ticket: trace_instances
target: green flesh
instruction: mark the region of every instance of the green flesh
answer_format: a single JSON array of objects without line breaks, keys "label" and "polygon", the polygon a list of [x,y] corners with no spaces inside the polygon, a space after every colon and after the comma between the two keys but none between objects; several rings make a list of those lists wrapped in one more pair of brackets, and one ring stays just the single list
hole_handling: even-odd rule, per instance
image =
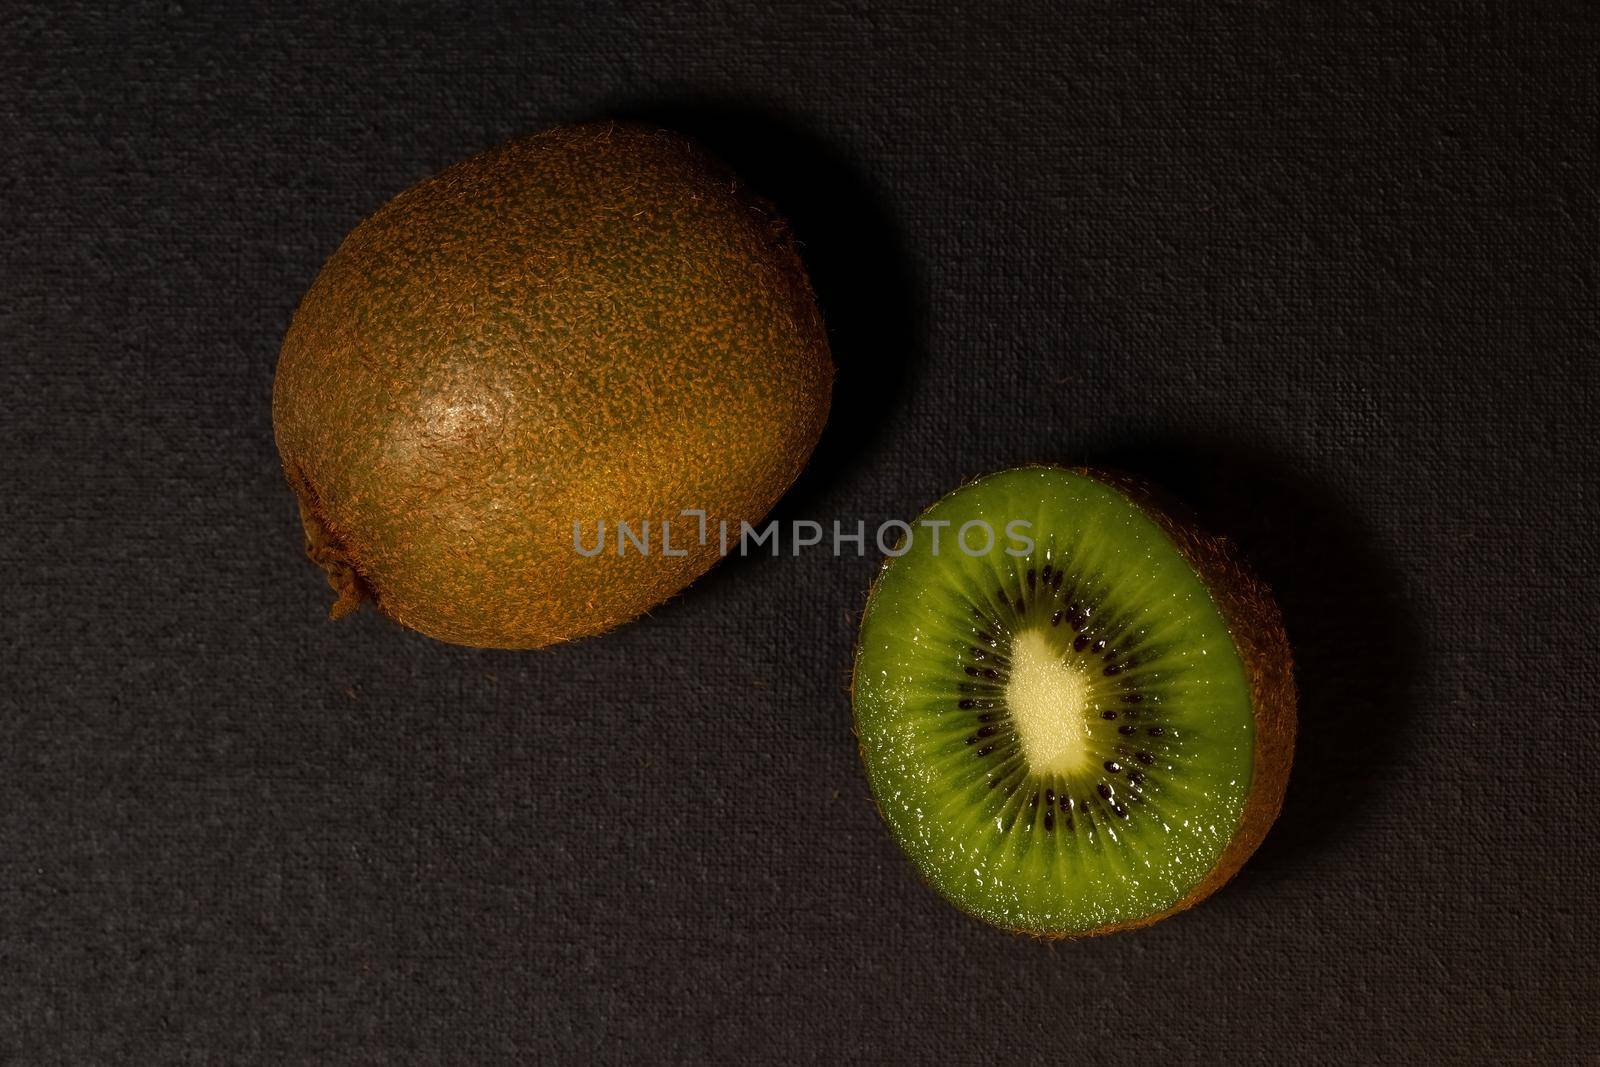
[{"label": "green flesh", "polygon": [[[1215,865],[1240,820],[1251,783],[1254,728],[1249,686],[1240,656],[1203,582],[1159,525],[1117,490],[1074,471],[1039,467],[1001,472],[960,489],[928,509],[920,522],[947,520],[934,555],[930,529],[915,523],[909,552],[886,563],[864,615],[855,673],[855,718],[871,787],[893,834],[932,885],[959,907],[1000,926],[1046,934],[1083,933],[1161,913],[1180,901]],[[1037,665],[1040,650],[1086,686],[1076,718],[1081,752],[1070,768],[1029,757],[1040,752],[1037,711],[1025,722],[1007,697],[1019,635],[1026,661]],[[992,551],[973,558],[957,543],[957,530],[980,519],[997,533]],[[1026,519],[1034,547],[1026,557],[1008,556],[1007,522]],[[966,545],[984,548],[983,529],[972,528]]]}]

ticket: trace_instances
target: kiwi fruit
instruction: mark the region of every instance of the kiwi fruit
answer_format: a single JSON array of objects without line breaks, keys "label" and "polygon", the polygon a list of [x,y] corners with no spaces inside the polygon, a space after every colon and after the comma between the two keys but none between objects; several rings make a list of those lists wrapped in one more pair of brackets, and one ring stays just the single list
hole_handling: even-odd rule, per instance
[{"label": "kiwi fruit", "polygon": [[642,125],[602,122],[560,127],[473,156],[399,194],[347,236],[302,299],[282,345],[273,391],[273,421],[284,470],[299,502],[308,555],[328,573],[336,618],[367,602],[404,625],[446,642],[528,649],[608,630],[682,590],[721,556],[717,524],[760,520],[798,475],[824,427],[834,375],[823,324],[793,237],[772,208],[686,137]]},{"label": "kiwi fruit", "polygon": [[1037,465],[1001,472],[965,485],[930,507],[879,572],[864,612],[852,681],[856,729],[873,796],[894,837],[932,885],[959,908],[1008,930],[1051,938],[1088,936],[1148,925],[1199,902],[1230,879],[1262,840],[1280,808],[1292,760],[1296,708],[1289,645],[1271,593],[1245,570],[1227,544],[1175,519],[1150,491],[1119,475]]}]

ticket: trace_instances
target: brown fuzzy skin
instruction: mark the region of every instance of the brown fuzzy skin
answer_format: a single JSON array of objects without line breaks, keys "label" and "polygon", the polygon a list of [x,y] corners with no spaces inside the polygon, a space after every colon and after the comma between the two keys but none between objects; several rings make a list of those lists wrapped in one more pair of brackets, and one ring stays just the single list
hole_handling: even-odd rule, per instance
[{"label": "brown fuzzy skin", "polygon": [[[287,478],[299,498],[309,556],[328,572],[337,618],[369,599],[390,618],[437,639],[476,647],[531,648],[610,630],[680,591],[719,559],[718,521],[756,523],[797,477],[824,427],[834,375],[822,321],[793,241],[782,221],[691,141],[665,130],[610,122],[561,127],[474,156],[401,193],[353,231],[326,264],[294,316],[282,348],[273,392],[274,427]],[[650,552],[617,554],[617,521],[650,526]],[[600,519],[606,522],[606,550],[588,559],[574,550],[574,521],[592,546]],[[708,513],[707,543],[700,544],[698,520],[679,513],[696,507]],[[670,520],[673,553],[661,552],[661,522]]]},{"label": "brown fuzzy skin", "polygon": [[1158,524],[1200,576],[1225,621],[1249,680],[1255,729],[1252,784],[1238,825],[1214,867],[1182,899],[1166,910],[1142,918],[1072,933],[1005,927],[1011,933],[1050,941],[1077,940],[1146,927],[1194,906],[1228,883],[1260,845],[1281,810],[1291,770],[1297,721],[1291,649],[1279,609],[1268,588],[1249,571],[1225,539],[1207,534],[1173,515],[1183,509],[1140,480],[1121,473],[1085,467],[1060,467],[1113,487]]}]

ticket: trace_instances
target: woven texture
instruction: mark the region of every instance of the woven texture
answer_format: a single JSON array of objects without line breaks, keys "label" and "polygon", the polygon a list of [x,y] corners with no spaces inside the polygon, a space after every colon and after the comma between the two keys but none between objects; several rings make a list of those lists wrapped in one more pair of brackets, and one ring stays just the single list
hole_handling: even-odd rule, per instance
[{"label": "woven texture", "polygon": [[[5,7],[0,45],[0,462],[6,488],[0,550],[0,1061],[17,1064],[662,1062],[1583,1062],[1597,1046],[1596,669],[1596,15],[1589,5],[1368,4],[950,5],[769,4],[440,6],[243,14],[189,1],[103,10],[69,2]],[[962,918],[918,881],[872,810],[851,731],[847,687],[855,624],[875,560],[818,553],[728,562],[653,616],[602,638],[536,654],[445,647],[365,613],[334,625],[275,454],[268,409],[276,352],[296,302],[346,231],[405,186],[489,144],[554,123],[605,115],[647,118],[700,136],[788,214],[803,244],[841,368],[833,422],[780,517],[906,519],[964,478],[1032,459],[1127,469],[1165,487],[1238,542],[1278,592],[1298,657],[1302,740],[1284,815],[1256,858],[1214,899],[1148,931],[1052,948]]]}]

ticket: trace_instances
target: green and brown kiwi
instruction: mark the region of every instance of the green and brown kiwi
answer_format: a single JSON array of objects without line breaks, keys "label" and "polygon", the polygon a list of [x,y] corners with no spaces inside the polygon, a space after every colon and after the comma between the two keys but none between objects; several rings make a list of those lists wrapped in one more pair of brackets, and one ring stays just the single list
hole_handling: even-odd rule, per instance
[{"label": "green and brown kiwi", "polygon": [[[720,557],[717,539],[701,539],[684,509],[702,509],[711,525],[759,520],[798,475],[826,422],[833,372],[823,324],[793,239],[774,210],[684,136],[646,126],[606,122],[556,128],[476,155],[405,191],[357,226],[329,260],[299,306],[282,347],[273,393],[273,421],[286,476],[298,499],[309,554],[335,588],[335,617],[367,601],[399,622],[441,640],[525,649],[608,630],[678,592]],[[573,523],[582,521],[592,542],[602,521],[652,531],[652,549],[626,552],[615,540],[593,558],[575,551]],[[662,550],[661,529],[674,523],[672,553]]]},{"label": "green and brown kiwi", "polygon": [[[901,555],[886,560],[863,615],[852,686],[857,731],[873,794],[893,835],[935,888],[962,909],[1007,929],[1047,937],[1080,937],[1148,925],[1204,899],[1232,877],[1264,837],[1280,808],[1292,758],[1296,708],[1289,646],[1272,595],[1240,563],[1227,544],[1173,518],[1146,490],[1126,478],[1080,469],[1029,467],[998,473],[960,488],[924,512]],[[958,541],[958,531],[975,522],[995,532],[991,546],[980,536]],[[937,553],[929,533],[937,527],[944,535]]]}]

